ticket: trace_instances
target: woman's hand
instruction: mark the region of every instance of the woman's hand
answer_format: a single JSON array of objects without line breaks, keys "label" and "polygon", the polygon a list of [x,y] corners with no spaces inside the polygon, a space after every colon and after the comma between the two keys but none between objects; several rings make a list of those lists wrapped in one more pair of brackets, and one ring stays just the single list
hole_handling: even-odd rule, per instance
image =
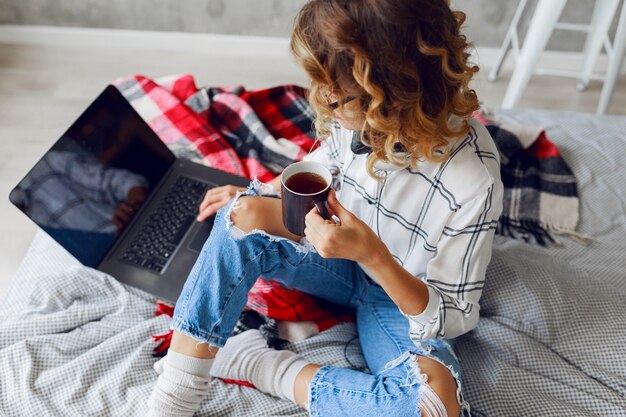
[{"label": "woman's hand", "polygon": [[129,222],[135,212],[135,208],[127,202],[122,202],[117,206],[113,215],[112,222],[116,228],[116,232],[113,234],[117,237],[120,236],[123,229]]},{"label": "woman's hand", "polygon": [[119,203],[113,215],[112,222],[116,228],[115,236],[120,236],[123,229],[130,221],[138,209],[146,199],[148,193],[146,187],[136,186],[128,190],[127,201]]},{"label": "woman's hand", "polygon": [[200,222],[214,214],[221,208],[228,204],[228,202],[233,199],[238,191],[245,191],[246,187],[238,187],[231,185],[216,187],[208,190],[199,208],[199,213],[196,220]]},{"label": "woman's hand", "polygon": [[337,199],[335,191],[331,190],[328,199],[328,204],[331,214],[335,214],[341,221],[339,225],[330,220],[324,220],[314,207],[305,217],[305,235],[307,239],[316,249],[320,256],[324,258],[341,258],[356,261],[364,265],[374,258],[373,254],[380,254],[388,249],[370,227],[341,205]]},{"label": "woman's hand", "polygon": [[135,186],[130,189],[127,195],[127,201],[130,206],[135,210],[139,208],[147,198],[148,192],[147,188],[140,186]]}]

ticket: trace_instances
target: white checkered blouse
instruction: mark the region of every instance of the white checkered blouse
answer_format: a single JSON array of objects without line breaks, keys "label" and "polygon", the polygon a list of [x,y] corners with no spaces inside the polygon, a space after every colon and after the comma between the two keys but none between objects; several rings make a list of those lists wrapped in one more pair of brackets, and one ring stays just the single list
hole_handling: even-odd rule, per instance
[{"label": "white checkered blouse", "polygon": [[410,321],[410,338],[417,343],[435,337],[452,338],[468,332],[476,326],[479,318],[479,301],[485,281],[485,271],[490,260],[493,236],[502,208],[503,185],[500,179],[499,154],[491,136],[480,122],[472,119],[470,133],[455,144],[449,159],[442,163],[422,163],[418,169],[401,169],[386,163],[377,163],[375,167],[385,178],[379,181],[369,176],[366,169],[367,154],[354,154],[350,146],[354,132],[336,125],[330,137],[315,151],[303,159],[319,161],[337,172],[335,183],[339,202],[372,228],[387,246],[397,262],[413,275],[427,284],[429,292],[429,301],[425,310],[418,316],[405,315]]}]

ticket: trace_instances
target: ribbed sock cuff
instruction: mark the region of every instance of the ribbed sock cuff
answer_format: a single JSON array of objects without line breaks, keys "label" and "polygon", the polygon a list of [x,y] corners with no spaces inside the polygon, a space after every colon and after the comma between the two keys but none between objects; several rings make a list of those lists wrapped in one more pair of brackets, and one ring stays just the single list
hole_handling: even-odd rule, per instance
[{"label": "ribbed sock cuff", "polygon": [[149,417],[171,417],[175,416],[190,417],[198,410],[207,391],[211,378],[209,372],[214,360],[197,358],[176,352],[170,349],[167,355],[161,360],[155,364],[155,369],[160,375],[148,401]]},{"label": "ribbed sock cuff", "polygon": [[167,354],[166,360],[169,365],[186,373],[200,377],[207,378],[210,376],[210,371],[214,361],[214,358],[208,359],[194,357],[173,351],[170,347]]},{"label": "ribbed sock cuff", "polygon": [[284,373],[280,382],[280,389],[282,398],[287,399],[295,403],[295,384],[296,378],[301,371],[305,366],[310,363],[303,359],[298,355],[293,363],[290,364]]}]

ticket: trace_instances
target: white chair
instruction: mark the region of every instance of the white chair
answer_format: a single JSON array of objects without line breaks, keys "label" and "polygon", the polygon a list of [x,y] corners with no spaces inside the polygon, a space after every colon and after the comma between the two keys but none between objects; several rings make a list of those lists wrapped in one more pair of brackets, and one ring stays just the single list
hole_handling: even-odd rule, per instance
[{"label": "white chair", "polygon": [[[577,89],[583,91],[591,78],[604,81],[597,113],[602,115],[608,107],[624,56],[626,41],[626,4],[622,8],[617,31],[612,45],[609,39],[608,31],[621,0],[596,0],[590,25],[563,23],[558,21],[567,0],[538,0],[523,46],[520,48],[517,32],[518,23],[528,2],[527,0],[520,0],[495,64],[489,75],[489,80],[494,82],[510,49],[513,49],[516,65],[502,103],[502,109],[515,107],[528,83],[533,73],[573,77],[578,78]],[[580,72],[537,68],[538,61],[554,29],[570,30],[588,32],[583,53],[583,64]],[[603,75],[591,73],[603,46],[606,51],[609,61],[607,72]]]},{"label": "white chair", "polygon": [[622,6],[622,8],[616,33],[613,45],[613,56],[610,61],[602,90],[598,107],[597,114],[604,114],[606,111],[613,95],[615,84],[620,72],[626,50],[626,1]]}]

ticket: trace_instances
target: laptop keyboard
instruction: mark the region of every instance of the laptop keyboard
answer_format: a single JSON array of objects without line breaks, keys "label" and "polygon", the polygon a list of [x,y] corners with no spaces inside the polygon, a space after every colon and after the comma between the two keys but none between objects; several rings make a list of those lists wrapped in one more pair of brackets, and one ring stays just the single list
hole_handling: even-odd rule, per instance
[{"label": "laptop keyboard", "polygon": [[211,185],[188,177],[181,176],[176,180],[149,219],[122,255],[121,260],[160,273],[163,269],[187,231],[195,220],[200,202]]}]

